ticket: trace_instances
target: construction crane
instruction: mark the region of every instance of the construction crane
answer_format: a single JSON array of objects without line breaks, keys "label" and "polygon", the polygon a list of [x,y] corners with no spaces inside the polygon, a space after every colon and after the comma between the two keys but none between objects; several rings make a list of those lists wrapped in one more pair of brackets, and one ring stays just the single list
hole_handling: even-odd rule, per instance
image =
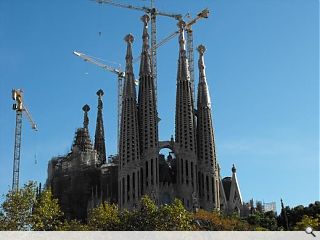
[{"label": "construction crane", "polygon": [[117,123],[117,140],[118,146],[119,148],[119,144],[120,126],[121,117],[122,101],[122,96],[123,80],[125,76],[125,72],[124,72],[120,69],[115,68],[102,63],[98,61],[93,57],[87,55],[83,53],[77,51],[73,51],[73,54],[81,58],[85,61],[92,63],[104,69],[117,75],[118,77],[118,96],[117,101],[118,107],[117,112],[118,110]]},{"label": "construction crane", "polygon": [[13,173],[12,190],[17,191],[19,187],[19,177],[20,169],[19,171],[20,163],[20,158],[21,142],[22,120],[22,113],[24,112],[26,115],[31,125],[31,128],[36,131],[38,130],[36,124],[33,120],[30,113],[24,104],[23,97],[23,91],[20,89],[13,89],[12,92],[12,99],[16,101],[17,102],[13,104],[13,110],[17,111],[16,112],[16,118],[15,137],[14,152]]},{"label": "construction crane", "polygon": [[187,35],[187,56],[189,64],[189,68],[191,85],[193,96],[195,100],[194,78],[194,55],[193,40],[193,36],[192,25],[196,23],[199,19],[206,18],[208,18],[209,14],[209,12],[208,8],[207,8],[198,13],[196,17],[187,23],[186,24],[185,28]]},{"label": "construction crane", "polygon": [[[192,92],[194,98],[195,100],[194,81],[194,59],[193,40],[193,36],[192,25],[196,23],[199,19],[206,18],[208,18],[209,14],[209,10],[207,8],[198,13],[196,17],[185,24],[184,29],[186,30],[187,34],[187,56],[189,64],[190,77]],[[157,44],[155,46],[156,49],[164,44],[179,34],[179,30],[177,30],[162,40]],[[133,60],[133,63],[137,62],[141,57],[141,55]]]},{"label": "construction crane", "polygon": [[[99,62],[96,58],[77,51],[72,52],[77,56],[81,58],[85,61],[92,63],[102,68],[115,74],[117,74],[118,78],[118,100],[117,132],[117,136],[118,148],[119,146],[120,124],[121,119],[122,99],[122,94],[123,80],[125,76],[125,72],[120,69],[115,68]],[[202,18],[207,18],[210,11],[206,8],[199,13],[196,18],[193,19],[185,24],[185,29],[191,29],[192,25]],[[151,52],[153,52],[159,47],[163,45],[173,38],[179,34],[179,29],[169,35],[154,46],[154,49],[151,49]],[[193,60],[193,36],[192,31],[189,31],[190,34],[187,35],[187,49],[190,57],[191,55]],[[191,86],[193,95],[194,97],[194,76],[191,80]],[[138,62],[141,58],[141,54],[140,56],[134,59],[133,62],[134,63]],[[188,43],[191,43],[191,47],[188,47]],[[138,80],[135,80],[136,84],[138,83]],[[193,65],[190,69],[194,69]],[[191,64],[193,64],[192,60]],[[190,63],[189,65],[190,68]]]},{"label": "construction crane", "polygon": [[151,50],[150,55],[151,53],[152,71],[154,80],[156,96],[157,96],[157,54],[156,47],[157,43],[156,36],[157,29],[156,24],[156,17],[157,15],[169,17],[173,18],[179,21],[183,19],[181,14],[170,13],[157,10],[154,6],[154,0],[151,0],[151,7],[145,7],[135,6],[128,4],[118,3],[111,0],[92,0],[95,1],[101,4],[103,3],[118,7],[125,8],[133,10],[142,11],[150,15],[151,23]]}]

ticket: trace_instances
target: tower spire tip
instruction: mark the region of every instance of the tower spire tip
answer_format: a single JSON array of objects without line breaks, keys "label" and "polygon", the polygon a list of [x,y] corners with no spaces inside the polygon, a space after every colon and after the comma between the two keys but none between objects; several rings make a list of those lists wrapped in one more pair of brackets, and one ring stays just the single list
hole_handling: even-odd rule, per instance
[{"label": "tower spire tip", "polygon": [[234,163],[232,166],[232,172],[235,173],[236,173],[236,169]]},{"label": "tower spire tip", "polygon": [[200,55],[203,55],[206,50],[206,47],[204,45],[200,44],[197,48],[198,51]]},{"label": "tower spire tip", "polygon": [[82,109],[84,112],[89,112],[90,110],[90,109],[89,105],[85,104]]},{"label": "tower spire tip", "polygon": [[88,104],[85,104],[82,109],[84,112],[84,118],[83,127],[86,129],[88,129],[89,120],[88,115],[89,110],[90,112],[90,108]]},{"label": "tower spire tip", "polygon": [[144,24],[147,25],[150,19],[149,15],[146,14],[142,16],[141,19]]},{"label": "tower spire tip", "polygon": [[101,89],[99,89],[96,94],[100,97],[102,97],[104,95],[104,91]]},{"label": "tower spire tip", "polygon": [[127,43],[131,43],[132,44],[134,40],[134,36],[130,33],[131,34],[126,35],[124,39]]}]

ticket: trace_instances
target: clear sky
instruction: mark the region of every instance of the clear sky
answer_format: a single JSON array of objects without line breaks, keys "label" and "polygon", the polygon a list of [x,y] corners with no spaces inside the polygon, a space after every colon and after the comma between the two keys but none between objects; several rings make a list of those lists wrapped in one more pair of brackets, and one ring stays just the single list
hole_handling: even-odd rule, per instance
[{"label": "clear sky", "polygon": [[[194,25],[194,45],[204,44],[207,49],[205,54],[206,72],[212,100],[217,154],[223,177],[231,175],[232,163],[236,165],[242,196],[246,202],[252,198],[267,202],[276,201],[279,209],[280,197],[288,205],[308,204],[319,199],[319,5],[317,0],[188,0],[182,1],[156,0],[156,5],[160,10],[185,14],[189,12],[192,17],[206,7],[210,9],[210,16]],[[122,38],[130,32],[135,36],[133,53],[137,57],[141,50],[142,12],[118,8],[88,0],[22,1],[0,0],[0,194],[5,194],[11,185],[12,177],[15,113],[12,109],[11,88],[20,88],[24,89],[25,101],[40,130],[35,135],[25,117],[23,123],[20,183],[30,180],[45,182],[47,174],[47,164],[51,157],[68,153],[71,146],[76,128],[81,127],[83,120],[82,106],[88,103],[92,109],[89,113],[91,137],[94,137],[97,101],[96,91],[101,87],[104,91],[104,116],[107,151],[108,155],[116,153],[117,90],[116,76],[78,58],[71,53],[74,49],[103,59],[110,65],[123,67],[126,45]],[[158,50],[158,96],[161,140],[169,139],[174,132],[175,88],[178,51],[178,41],[176,37]],[[177,30],[175,19],[158,17],[158,40]],[[149,5],[149,1],[127,0],[131,5]],[[139,66],[135,65],[135,72],[138,77]],[[195,74],[197,81],[198,73],[197,66]],[[195,60],[199,57],[196,51]]]}]

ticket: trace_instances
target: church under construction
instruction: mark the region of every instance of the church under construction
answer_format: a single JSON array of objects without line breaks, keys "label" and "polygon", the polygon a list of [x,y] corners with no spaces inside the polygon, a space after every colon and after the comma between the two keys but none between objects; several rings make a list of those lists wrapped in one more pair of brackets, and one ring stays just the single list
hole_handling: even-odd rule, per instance
[{"label": "church under construction", "polygon": [[[141,18],[143,23],[141,60],[140,64],[138,93],[137,95],[133,70],[132,46],[134,39],[130,34],[124,38],[127,44],[125,78],[122,96],[122,103],[119,144],[118,154],[107,159],[103,120],[103,90],[98,90],[98,109],[94,145],[91,141],[88,128],[89,121],[88,114],[90,108],[87,104],[83,107],[84,115],[83,127],[77,129],[71,151],[67,155],[50,159],[48,166],[48,172],[47,187],[51,188],[54,196],[58,199],[63,212],[67,218],[86,219],[87,211],[104,201],[118,204],[120,208],[130,210],[139,207],[139,201],[143,195],[149,195],[158,205],[171,203],[176,197],[182,201],[186,209],[193,211],[200,208],[209,211],[223,211],[227,213],[240,212],[243,204],[236,175],[236,168],[232,166],[232,176],[222,179],[220,173],[220,167],[217,160],[215,143],[211,101],[206,77],[204,59],[205,48],[202,44],[197,48],[199,55],[198,65],[199,73],[196,108],[190,79],[184,33],[184,24],[180,21],[179,46],[179,53],[177,71],[175,121],[175,135],[168,141],[159,141],[158,126],[159,118],[157,108],[156,90],[152,70],[150,57],[148,27],[149,18],[147,14]],[[159,153],[164,147],[172,150],[167,157]]]}]

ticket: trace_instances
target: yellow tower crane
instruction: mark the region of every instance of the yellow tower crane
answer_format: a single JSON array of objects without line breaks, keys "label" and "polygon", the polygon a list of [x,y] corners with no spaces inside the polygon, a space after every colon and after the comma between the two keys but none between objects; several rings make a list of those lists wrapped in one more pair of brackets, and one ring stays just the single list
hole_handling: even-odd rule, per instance
[{"label": "yellow tower crane", "polygon": [[26,114],[27,118],[31,124],[32,129],[36,131],[38,130],[36,124],[33,120],[30,113],[24,104],[23,97],[23,91],[20,89],[13,89],[12,92],[12,99],[16,101],[13,105],[13,110],[17,111],[16,112],[16,120],[15,135],[14,154],[13,169],[13,173],[12,190],[17,191],[19,188],[20,158],[21,142],[22,120],[22,115],[23,111]]}]

